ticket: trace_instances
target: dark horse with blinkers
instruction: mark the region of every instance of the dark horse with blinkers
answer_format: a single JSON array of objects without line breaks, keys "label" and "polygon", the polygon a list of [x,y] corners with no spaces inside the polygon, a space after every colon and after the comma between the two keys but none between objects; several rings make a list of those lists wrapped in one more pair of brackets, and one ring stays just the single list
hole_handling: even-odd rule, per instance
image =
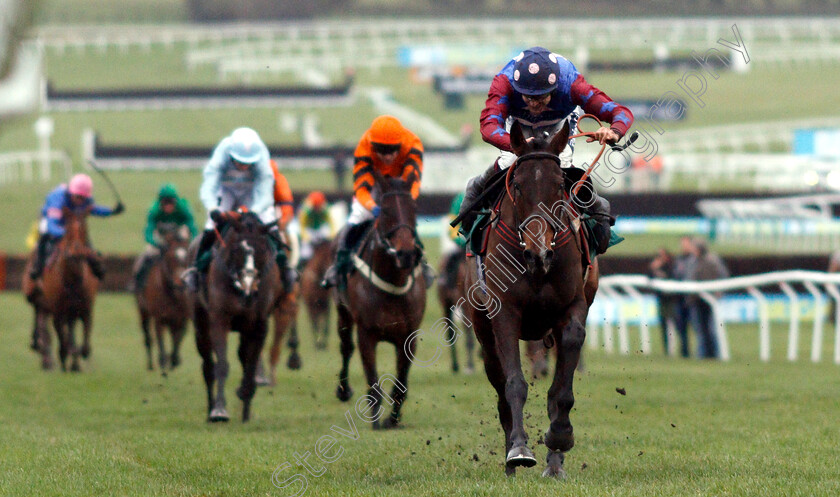
[{"label": "dark horse with blinkers", "polygon": [[[374,170],[375,180],[380,190],[377,202],[382,212],[361,244],[360,252],[352,256],[357,270],[348,276],[346,289],[338,291],[335,299],[338,312],[338,333],[341,343],[342,365],[336,394],[341,401],[348,401],[353,393],[348,381],[348,365],[354,349],[352,332],[355,324],[358,335],[358,345],[366,378],[369,386],[369,404],[372,413],[380,413],[383,394],[393,407],[390,416],[381,423],[382,428],[394,428],[399,424],[401,408],[407,395],[408,374],[411,362],[408,354],[414,354],[414,341],[409,338],[419,327],[426,305],[426,284],[422,275],[422,252],[416,231],[416,206],[411,194],[412,183],[418,179],[413,174],[405,181],[398,178],[386,178]],[[396,378],[387,376],[379,377],[376,368],[376,346],[381,340],[395,344],[397,373]],[[390,397],[381,390],[387,378],[393,385]],[[373,416],[373,428],[377,430],[380,426],[378,417]]]},{"label": "dark horse with blinkers", "polygon": [[208,407],[208,422],[229,421],[224,391],[229,369],[227,357],[227,337],[229,331],[238,331],[240,335],[238,355],[243,367],[243,379],[236,392],[243,403],[242,421],[249,421],[250,405],[256,390],[255,374],[266,336],[269,317],[285,294],[272,245],[268,238],[270,225],[263,225],[257,215],[250,212],[214,212],[210,215],[221,233],[213,250],[213,257],[208,270],[205,284],[193,298],[193,314],[197,347],[203,362],[203,373],[207,389]]},{"label": "dark horse with blinkers", "polygon": [[[483,277],[477,271],[477,258],[471,258],[468,266],[466,287],[476,289],[481,305],[468,307],[467,312],[483,349],[486,374],[497,393],[499,418],[505,434],[506,474],[513,475],[517,466],[531,467],[537,462],[528,440],[523,421],[523,409],[527,396],[528,384],[521,370],[519,340],[554,342],[558,349],[558,358],[553,381],[548,392],[548,409],[550,424],[543,440],[548,449],[547,464],[543,476],[563,478],[564,453],[574,446],[573,428],[568,417],[574,403],[573,377],[585,336],[585,324],[589,306],[597,288],[597,265],[589,265],[579,219],[566,191],[565,178],[558,156],[568,143],[569,125],[549,139],[538,138],[526,142],[519,126],[515,124],[510,131],[512,148],[518,159],[507,172],[506,197],[502,201],[495,229],[491,231]],[[491,259],[494,270],[503,270],[491,276]]]}]

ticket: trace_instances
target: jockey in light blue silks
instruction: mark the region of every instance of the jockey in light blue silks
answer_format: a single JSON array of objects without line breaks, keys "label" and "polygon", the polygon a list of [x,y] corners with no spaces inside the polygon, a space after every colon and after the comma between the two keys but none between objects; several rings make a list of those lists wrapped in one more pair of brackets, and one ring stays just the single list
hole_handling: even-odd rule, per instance
[{"label": "jockey in light blue silks", "polygon": [[274,223],[269,237],[277,250],[277,256],[286,289],[294,281],[295,275],[287,268],[277,225],[277,217],[274,205],[274,184],[275,180],[270,163],[269,151],[257,133],[252,128],[242,127],[236,129],[217,145],[203,172],[204,179],[199,192],[200,199],[208,212],[208,216],[193,266],[184,274],[183,278],[188,287],[194,291],[198,288],[198,275],[204,273],[209,266],[211,259],[211,249],[215,240],[215,224],[209,214],[214,211],[231,211],[243,206],[258,216],[264,224]]}]

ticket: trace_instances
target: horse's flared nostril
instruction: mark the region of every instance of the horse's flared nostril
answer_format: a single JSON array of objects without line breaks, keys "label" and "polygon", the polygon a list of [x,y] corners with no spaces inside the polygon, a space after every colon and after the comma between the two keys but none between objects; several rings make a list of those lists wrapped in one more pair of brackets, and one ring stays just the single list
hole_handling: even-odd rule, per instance
[{"label": "horse's flared nostril", "polygon": [[550,262],[553,258],[554,254],[553,250],[547,250],[545,253],[544,257],[543,259],[545,263],[550,263]]},{"label": "horse's flared nostril", "polygon": [[527,263],[528,262],[533,262],[535,258],[534,254],[531,250],[527,249],[523,251],[523,256]]}]

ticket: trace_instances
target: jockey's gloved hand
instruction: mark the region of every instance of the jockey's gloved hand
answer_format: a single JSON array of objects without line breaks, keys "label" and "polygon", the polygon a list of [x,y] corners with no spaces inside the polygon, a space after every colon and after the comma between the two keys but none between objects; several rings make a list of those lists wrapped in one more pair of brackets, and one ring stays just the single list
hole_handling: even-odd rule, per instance
[{"label": "jockey's gloved hand", "polygon": [[117,215],[122,213],[125,209],[124,205],[121,201],[116,204],[112,211],[112,215]]},{"label": "jockey's gloved hand", "polygon": [[378,218],[378,217],[380,214],[381,210],[380,206],[376,205],[376,207],[375,205],[371,211],[372,215],[373,213],[374,218]]}]

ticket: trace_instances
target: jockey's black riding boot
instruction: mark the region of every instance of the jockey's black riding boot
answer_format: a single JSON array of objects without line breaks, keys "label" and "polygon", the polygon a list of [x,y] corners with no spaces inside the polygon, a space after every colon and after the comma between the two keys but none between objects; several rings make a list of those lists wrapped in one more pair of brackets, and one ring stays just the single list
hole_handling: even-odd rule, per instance
[{"label": "jockey's black riding boot", "polygon": [[286,250],[288,247],[282,239],[278,225],[274,225],[268,232],[269,238],[274,246],[276,253],[275,259],[280,271],[282,283],[285,291],[289,291],[298,278],[298,274],[293,268],[289,266]]},{"label": "jockey's black riding boot", "polygon": [[200,274],[206,270],[211,260],[211,249],[215,240],[215,229],[205,229],[201,236],[193,263],[182,275],[182,280],[188,289],[193,292],[197,292],[199,285],[199,280]]},{"label": "jockey's black riding boot", "polygon": [[321,283],[322,288],[327,288],[335,286],[343,280],[351,265],[350,255],[351,251],[356,245],[358,239],[361,232],[365,230],[369,223],[361,223],[353,225],[349,224],[338,234],[338,245],[335,263],[328,268]]},{"label": "jockey's black riding boot", "polygon": [[[470,179],[466,189],[464,198],[461,204],[459,215],[463,214],[483,192],[489,180],[497,170],[496,162],[483,173]],[[468,235],[475,221],[477,215],[474,208],[472,213],[463,218],[461,224],[462,225],[461,232]]]},{"label": "jockey's black riding boot", "polygon": [[34,261],[31,269],[29,275],[32,280],[37,280],[43,271],[47,255],[47,247],[51,240],[51,236],[47,234],[41,234],[39,238]]},{"label": "jockey's black riding boot", "polygon": [[610,205],[608,201],[602,197],[594,193],[593,203],[585,210],[596,222],[593,228],[593,232],[597,242],[596,250],[598,254],[603,254],[608,249],[611,235],[610,227],[614,225],[615,219],[610,214]]}]

